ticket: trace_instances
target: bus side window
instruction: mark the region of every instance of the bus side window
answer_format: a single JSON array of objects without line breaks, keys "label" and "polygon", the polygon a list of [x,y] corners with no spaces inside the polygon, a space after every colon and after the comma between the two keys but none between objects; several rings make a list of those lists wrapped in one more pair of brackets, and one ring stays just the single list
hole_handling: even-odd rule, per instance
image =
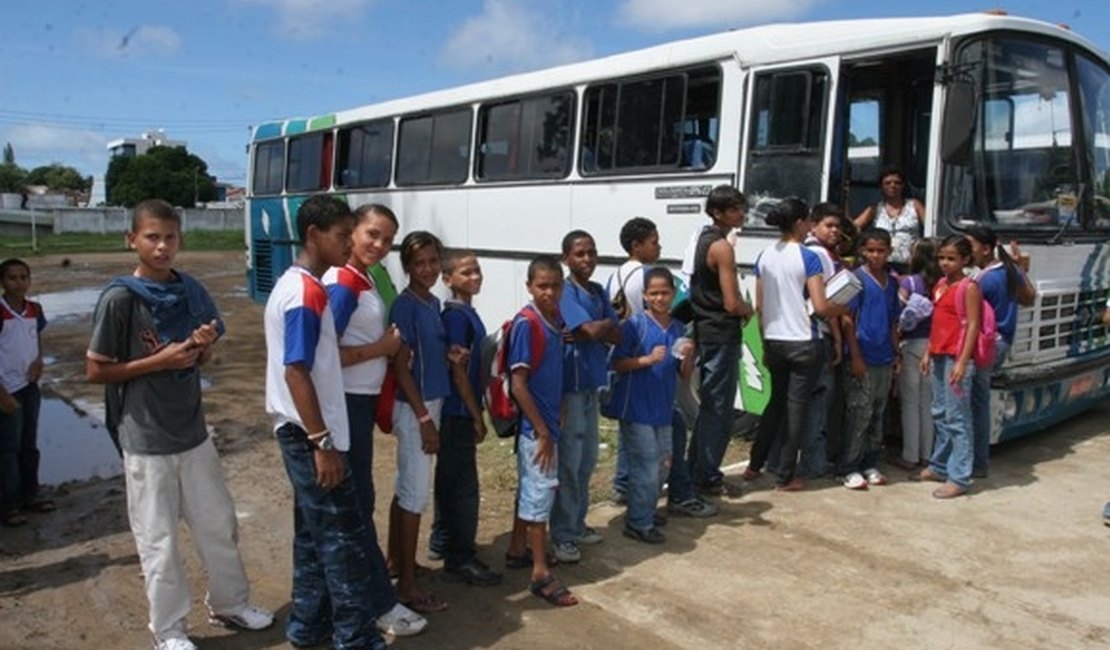
[{"label": "bus side window", "polygon": [[285,140],[276,140],[255,144],[252,180],[252,193],[259,196],[266,195],[280,194],[282,190],[282,184],[285,156]]}]

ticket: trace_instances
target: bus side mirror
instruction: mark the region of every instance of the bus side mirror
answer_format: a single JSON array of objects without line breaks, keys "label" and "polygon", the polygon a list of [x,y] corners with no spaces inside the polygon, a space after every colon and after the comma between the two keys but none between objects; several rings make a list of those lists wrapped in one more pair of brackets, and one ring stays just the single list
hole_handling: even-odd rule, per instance
[{"label": "bus side mirror", "polygon": [[953,80],[948,84],[941,143],[941,158],[944,163],[955,165],[966,165],[970,157],[975,118],[975,88],[971,82],[964,80]]}]

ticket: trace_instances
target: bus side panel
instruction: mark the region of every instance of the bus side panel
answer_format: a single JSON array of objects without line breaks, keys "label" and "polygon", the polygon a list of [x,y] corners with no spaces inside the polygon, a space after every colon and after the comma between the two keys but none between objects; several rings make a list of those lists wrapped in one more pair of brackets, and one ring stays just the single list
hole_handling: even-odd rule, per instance
[{"label": "bus side panel", "polygon": [[480,186],[469,189],[468,200],[470,231],[474,236],[467,244],[479,249],[504,251],[508,253],[546,253],[560,255],[562,238],[572,229],[572,214],[571,186],[564,184],[537,184],[532,185],[485,187]]},{"label": "bus side panel", "polygon": [[295,236],[291,230],[290,213],[286,211],[286,201],[280,197],[266,197],[250,199],[249,225],[250,239],[250,263],[248,273],[248,286],[251,299],[264,302],[278,277],[292,264],[294,258],[291,243]]}]

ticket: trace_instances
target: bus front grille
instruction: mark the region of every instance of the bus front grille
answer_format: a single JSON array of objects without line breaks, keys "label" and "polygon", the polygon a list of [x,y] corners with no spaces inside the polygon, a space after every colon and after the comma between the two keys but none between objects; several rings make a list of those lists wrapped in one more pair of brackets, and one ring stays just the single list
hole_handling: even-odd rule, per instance
[{"label": "bus front grille", "polygon": [[1078,357],[1097,350],[1108,344],[1108,328],[1102,324],[1101,317],[1110,290],[1099,289],[1084,291],[1040,291],[1034,306],[1020,308],[1014,342],[1010,355],[1010,365],[1039,364],[1071,357]]}]

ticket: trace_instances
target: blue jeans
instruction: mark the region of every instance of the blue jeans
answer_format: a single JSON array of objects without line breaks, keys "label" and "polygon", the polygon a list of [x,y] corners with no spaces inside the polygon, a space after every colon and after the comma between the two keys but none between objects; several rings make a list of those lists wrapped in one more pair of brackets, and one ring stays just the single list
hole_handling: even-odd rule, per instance
[{"label": "blue jeans", "polygon": [[698,342],[698,366],[700,374],[699,398],[700,407],[693,429],[690,453],[690,468],[692,481],[699,486],[718,484],[724,479],[720,467],[733,429],[741,347],[741,343],[704,343]]},{"label": "blue jeans", "polygon": [[936,430],[933,454],[930,459],[930,471],[964,488],[970,486],[973,458],[973,438],[971,404],[971,394],[975,373],[974,364],[969,362],[966,373],[958,386],[949,385],[947,376],[955,366],[955,358],[947,355],[933,355],[931,360],[932,372],[933,405],[932,413]]},{"label": "blue jeans", "polygon": [[833,377],[834,371],[831,365],[833,350],[833,340],[826,336],[819,345],[818,370],[810,405],[807,411],[806,429],[802,441],[798,472],[803,478],[810,479],[820,478],[827,472],[828,454],[826,440],[826,426],[828,411],[828,400],[833,388]]},{"label": "blue jeans", "polygon": [[357,493],[350,475],[338,486],[331,490],[324,489],[316,483],[315,450],[303,429],[293,424],[285,424],[276,431],[286,471],[294,491],[293,584],[291,609],[285,632],[291,644],[306,646],[321,644],[330,638],[335,648],[385,650],[386,644],[378,632],[370,609],[372,576],[368,554],[369,530],[364,523]]},{"label": "blue jeans", "polygon": [[440,429],[440,441],[435,470],[434,495],[434,504],[440,531],[439,550],[443,554],[446,568],[459,567],[474,560],[476,555],[475,542],[479,517],[479,487],[476,458],[475,422],[471,417],[443,415]]},{"label": "blue jeans", "polygon": [[589,505],[589,482],[597,463],[599,439],[598,393],[595,389],[565,394],[566,424],[557,443],[558,469],[558,487],[550,521],[552,540],[557,544],[575,541],[585,533],[585,519]]},{"label": "blue jeans", "polygon": [[623,420],[620,423],[620,444],[628,450],[629,470],[627,526],[646,532],[654,526],[654,516],[662,484],[669,468],[672,445],[671,427],[646,425]]},{"label": "blue jeans", "polygon": [[614,491],[626,494],[628,489],[629,475],[629,464],[628,455],[622,444],[618,441],[616,456],[616,463],[612,486]]},{"label": "blue jeans", "polygon": [[773,454],[770,458],[770,467],[777,475],[777,484],[784,485],[795,478],[799,450],[809,423],[806,413],[811,401],[818,374],[821,344],[819,340],[803,341],[788,341],[764,340],[764,362],[771,375],[772,387],[771,398],[761,420],[760,431],[752,450],[752,465],[759,468],[760,455]]},{"label": "blue jeans", "polygon": [[38,472],[40,455],[37,446],[38,419],[41,403],[41,394],[37,384],[31,383],[11,395],[19,405],[16,413],[8,414],[0,411],[0,500],[0,513],[6,513],[32,503],[38,491]]},{"label": "blue jeans", "polygon": [[357,495],[361,514],[368,529],[369,546],[367,551],[370,563],[371,583],[370,609],[372,617],[376,618],[390,611],[397,603],[396,591],[390,579],[387,565],[380,547],[373,517],[375,498],[372,473],[374,416],[378,401],[378,395],[363,395],[346,393],[350,438],[350,446],[347,455],[352,475],[352,482]]},{"label": "blue jeans", "polygon": [[974,456],[973,465],[973,473],[985,475],[989,472],[989,463],[991,424],[991,392],[990,388],[993,375],[1004,363],[1009,352],[1011,344],[1000,338],[996,342],[996,351],[995,360],[991,367],[986,369],[976,369],[971,395],[974,441],[973,452]]},{"label": "blue jeans", "polygon": [[696,493],[693,486],[686,456],[687,452],[688,431],[685,418],[677,407],[672,414],[671,437],[671,464],[669,473],[666,479],[668,487],[668,501],[672,503],[682,503],[695,497]]}]

